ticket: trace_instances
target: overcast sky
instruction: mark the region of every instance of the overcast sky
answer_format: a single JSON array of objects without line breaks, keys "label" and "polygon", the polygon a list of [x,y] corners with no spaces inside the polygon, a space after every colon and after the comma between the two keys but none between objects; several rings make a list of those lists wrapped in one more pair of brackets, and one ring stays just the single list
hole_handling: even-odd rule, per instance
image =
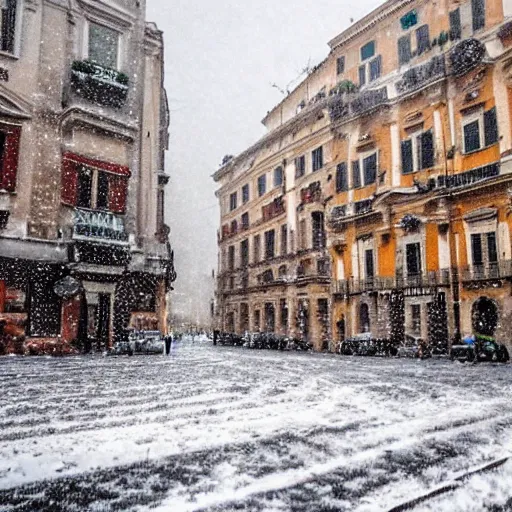
[{"label": "overcast sky", "polygon": [[350,25],[350,19],[358,20],[380,4],[384,0],[315,0],[296,0],[292,2],[284,0],[147,0],[147,20],[156,22],[164,32],[166,85],[171,109],[170,144],[166,167],[171,179],[167,197],[168,217],[172,232],[171,239],[175,249],[178,278],[176,285],[176,308],[182,308],[183,299],[189,298],[195,303],[201,300],[206,312],[210,297],[200,289],[217,264],[216,232],[220,223],[215,193],[216,186],[211,178],[225,154],[237,154],[252,144],[265,133],[260,119],[284,96],[271,84],[276,84],[282,89],[299,77],[303,68],[317,64],[329,53],[327,42]]}]

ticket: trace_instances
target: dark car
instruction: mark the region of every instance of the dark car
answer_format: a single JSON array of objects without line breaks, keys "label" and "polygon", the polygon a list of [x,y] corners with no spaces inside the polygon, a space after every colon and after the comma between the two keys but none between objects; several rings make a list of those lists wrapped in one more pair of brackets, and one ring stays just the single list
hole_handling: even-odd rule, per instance
[{"label": "dark car", "polygon": [[474,343],[465,343],[461,345],[453,345],[450,352],[450,359],[453,360],[473,362],[483,361],[498,362],[507,362],[510,358],[507,348],[502,344],[497,342],[490,336],[477,335],[476,339]]},{"label": "dark car", "polygon": [[132,356],[134,352],[133,353],[133,349],[128,341],[122,341],[114,344],[113,348],[109,351],[108,355],[125,355]]}]

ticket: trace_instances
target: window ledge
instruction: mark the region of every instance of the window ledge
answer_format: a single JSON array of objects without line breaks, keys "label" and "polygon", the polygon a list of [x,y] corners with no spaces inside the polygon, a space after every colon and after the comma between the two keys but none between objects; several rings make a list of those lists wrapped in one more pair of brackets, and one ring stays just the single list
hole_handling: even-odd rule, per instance
[{"label": "window ledge", "polygon": [[486,150],[495,146],[499,144],[499,142],[497,142],[487,146],[467,152],[462,153],[462,156],[469,156]]},{"label": "window ledge", "polygon": [[19,60],[20,57],[18,55],[12,54],[8,52],[2,51],[0,49],[0,58],[2,57],[8,59],[16,61]]}]

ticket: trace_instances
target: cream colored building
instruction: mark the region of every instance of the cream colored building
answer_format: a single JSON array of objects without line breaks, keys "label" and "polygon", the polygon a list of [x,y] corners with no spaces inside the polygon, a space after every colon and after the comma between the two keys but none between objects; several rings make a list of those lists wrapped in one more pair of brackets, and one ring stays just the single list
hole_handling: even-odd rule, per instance
[{"label": "cream colored building", "polygon": [[[0,58],[0,150],[2,154],[0,183],[0,314],[22,318],[28,337],[43,337],[60,335],[69,340],[80,338],[83,344],[104,347],[123,337],[131,322],[166,329],[166,293],[173,278],[172,255],[168,240],[169,230],[164,224],[164,189],[168,179],[164,172],[164,152],[167,146],[168,110],[163,81],[163,35],[154,24],[145,23],[145,0],[6,0],[3,10]],[[54,286],[65,277],[78,289],[56,294]]]}]

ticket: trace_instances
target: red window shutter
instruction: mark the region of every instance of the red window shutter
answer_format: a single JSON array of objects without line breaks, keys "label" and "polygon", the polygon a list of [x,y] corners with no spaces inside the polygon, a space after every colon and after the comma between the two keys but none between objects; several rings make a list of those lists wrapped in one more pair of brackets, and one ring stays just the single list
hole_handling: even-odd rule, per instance
[{"label": "red window shutter", "polygon": [[118,213],[122,214],[125,213],[127,196],[128,180],[124,177],[116,175],[109,175],[109,210],[114,213]]},{"label": "red window shutter", "polygon": [[61,199],[62,203],[72,206],[75,206],[77,201],[78,173],[77,165],[74,161],[64,158],[62,162],[61,183]]},{"label": "red window shutter", "polygon": [[1,187],[9,192],[14,192],[16,188],[16,183],[18,164],[20,139],[21,133],[21,127],[9,126],[6,135],[4,155],[2,170],[2,180]]}]

